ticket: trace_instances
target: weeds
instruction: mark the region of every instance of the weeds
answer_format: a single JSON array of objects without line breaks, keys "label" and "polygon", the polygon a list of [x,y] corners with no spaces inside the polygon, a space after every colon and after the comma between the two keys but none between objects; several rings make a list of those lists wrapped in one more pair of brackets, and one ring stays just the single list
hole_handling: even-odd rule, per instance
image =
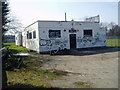
[{"label": "weeds", "polygon": [[15,43],[6,43],[2,44],[5,45],[3,46],[7,48],[12,51],[10,52],[15,54],[16,53],[22,53],[20,52],[25,53],[29,52],[29,50],[26,50],[28,49],[21,47],[23,46],[16,46]]},{"label": "weeds", "polygon": [[91,88],[93,87],[88,84],[87,83],[78,81],[79,82],[75,82],[74,85],[78,86],[76,87],[87,88]]},{"label": "weeds", "polygon": [[[48,87],[46,88],[52,87],[45,81],[50,80],[52,80],[57,78],[60,76],[54,72],[48,71],[50,70],[45,70],[40,68],[43,63],[43,57],[42,59],[39,55],[39,57],[35,57],[34,55],[38,54],[35,52],[31,52],[31,51],[24,48],[20,46],[16,46],[15,43],[4,43],[4,47],[5,45],[6,49],[7,47],[9,52],[7,58],[5,58],[6,61],[3,67],[7,70],[8,86],[8,87],[23,88],[43,88]],[[29,53],[33,55],[33,56],[14,56],[16,55],[13,55],[17,53]]]},{"label": "weeds", "polygon": [[29,85],[37,87],[40,86],[47,87],[51,87],[47,82],[46,84],[46,80],[52,80],[57,78],[58,76],[58,75],[54,73],[47,70],[40,69],[36,69],[32,70],[23,68],[24,69],[16,69],[13,71],[7,71],[8,77],[9,86],[16,86],[16,84],[19,84],[17,83],[24,85],[26,84]]}]

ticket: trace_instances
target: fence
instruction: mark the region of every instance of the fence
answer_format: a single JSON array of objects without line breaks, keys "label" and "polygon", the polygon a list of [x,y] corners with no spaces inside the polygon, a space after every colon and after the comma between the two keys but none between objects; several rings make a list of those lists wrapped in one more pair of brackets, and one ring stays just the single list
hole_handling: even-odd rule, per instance
[{"label": "fence", "polygon": [[120,36],[106,36],[106,39],[120,39]]}]

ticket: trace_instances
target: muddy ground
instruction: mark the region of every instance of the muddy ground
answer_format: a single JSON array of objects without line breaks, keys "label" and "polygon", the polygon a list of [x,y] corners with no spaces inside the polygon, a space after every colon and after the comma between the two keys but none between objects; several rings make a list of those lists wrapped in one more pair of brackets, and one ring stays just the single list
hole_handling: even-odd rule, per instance
[{"label": "muddy ground", "polygon": [[[49,60],[45,63],[43,65],[41,68],[48,69],[52,69],[61,70],[67,72],[67,74],[55,80],[51,80],[47,81],[52,87],[65,88],[118,88],[118,51],[119,53],[118,48],[110,48],[106,49],[102,49],[92,50],[94,49],[88,50],[71,50],[65,54],[65,53],[62,55],[56,55],[50,56],[46,59]],[[82,82],[84,84],[74,84],[76,83],[80,83]]]}]

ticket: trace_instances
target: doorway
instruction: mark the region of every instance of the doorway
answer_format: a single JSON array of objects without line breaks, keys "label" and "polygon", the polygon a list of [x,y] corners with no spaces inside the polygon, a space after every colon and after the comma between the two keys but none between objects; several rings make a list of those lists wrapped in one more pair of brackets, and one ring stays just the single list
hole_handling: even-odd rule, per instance
[{"label": "doorway", "polygon": [[71,34],[69,35],[70,45],[70,49],[75,49],[76,47],[76,34]]}]

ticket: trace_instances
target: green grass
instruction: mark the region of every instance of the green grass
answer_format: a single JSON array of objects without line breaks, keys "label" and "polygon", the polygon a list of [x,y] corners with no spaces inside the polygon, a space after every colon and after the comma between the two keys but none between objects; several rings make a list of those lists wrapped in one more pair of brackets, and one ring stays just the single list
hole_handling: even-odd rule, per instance
[{"label": "green grass", "polygon": [[3,43],[4,47],[8,48],[10,50],[14,52],[12,53],[22,53],[20,52],[25,53],[29,52],[29,50],[26,50],[28,49],[21,47],[23,46],[16,46],[15,43],[4,43],[4,45]]},{"label": "green grass", "polygon": [[52,87],[45,81],[50,80],[52,80],[57,78],[58,76],[58,75],[47,70],[39,69],[31,69],[33,70],[29,69],[19,69],[21,70],[17,69],[13,71],[7,71],[8,79],[9,86],[13,86],[17,84],[19,84],[19,87],[21,87],[21,85],[25,85],[23,86],[28,85],[30,85],[36,87],[48,87],[46,88]]},{"label": "green grass", "polygon": [[74,83],[78,86],[82,86],[86,83],[82,82],[76,82]]},{"label": "green grass", "polygon": [[[50,70],[41,69],[41,65],[43,64],[44,58],[33,56],[25,56],[27,57],[18,57],[18,58],[22,58],[21,59],[23,63],[23,67],[19,68],[20,69],[16,68],[11,69],[13,70],[9,70],[5,71],[7,72],[8,83],[8,87],[17,87],[21,88],[22,86],[22,88],[26,87],[30,88],[28,87],[32,88],[30,87],[44,88],[48,88],[52,86],[45,81],[50,80],[52,80],[58,78],[60,75],[55,72],[54,72]],[[12,54],[19,53],[29,53],[33,55],[37,54],[35,53],[37,52],[30,52],[30,50],[28,50],[20,46],[16,46],[15,43],[4,43],[4,45],[3,43],[4,47],[8,48]],[[10,56],[8,60],[13,60],[15,59],[13,55],[11,58]],[[17,57],[15,58],[17,59]],[[47,57],[48,59],[48,56]]]},{"label": "green grass", "polygon": [[84,82],[78,81],[79,82],[75,82],[74,85],[78,86],[76,87],[87,88],[91,88],[93,87],[88,84]]},{"label": "green grass", "polygon": [[8,48],[8,49],[12,51],[10,52],[15,54],[18,53],[29,53],[33,55],[37,55],[39,53],[35,52],[34,52],[28,49],[24,48],[21,46],[16,46],[15,43],[3,43],[4,47]]},{"label": "green grass", "polygon": [[107,42],[106,40],[107,45],[105,46],[110,47],[120,47],[120,39],[107,39]]},{"label": "green grass", "polygon": [[36,87],[40,88],[42,87],[47,88],[52,87],[45,81],[50,80],[52,80],[58,78],[59,76],[57,73],[53,72],[50,70],[41,69],[40,67],[42,64],[43,63],[42,60],[39,59],[39,58],[31,56],[23,58],[22,57],[23,62],[25,65],[26,66],[20,69],[15,69],[12,71],[7,71],[8,81],[9,84],[7,85],[10,87]]}]

